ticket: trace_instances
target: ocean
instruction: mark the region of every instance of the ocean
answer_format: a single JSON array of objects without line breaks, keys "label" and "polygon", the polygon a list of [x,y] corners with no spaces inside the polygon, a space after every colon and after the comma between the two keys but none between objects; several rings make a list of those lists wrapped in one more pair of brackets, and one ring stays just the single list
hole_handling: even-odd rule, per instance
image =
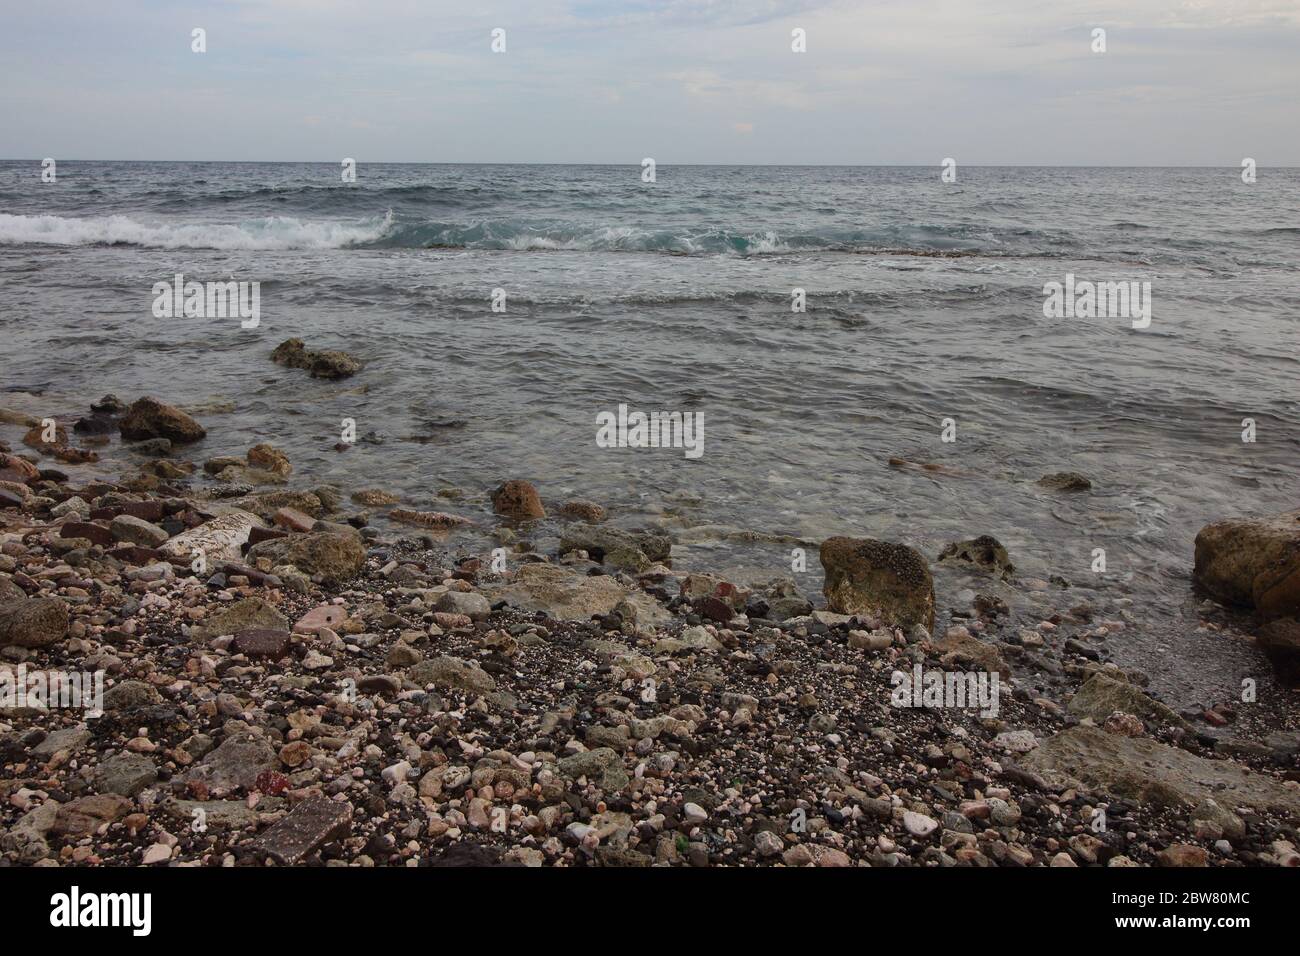
[{"label": "ocean", "polygon": [[[650,183],[639,166],[358,165],[356,183],[343,183],[339,164],[60,162],[50,184],[35,160],[0,162],[0,404],[35,414],[78,415],[105,392],[131,400],[145,393],[194,410],[210,436],[183,454],[198,461],[268,441],[287,452],[302,482],[391,489],[411,507],[452,511],[491,527],[486,495],[505,478],[529,478],[549,502],[582,497],[606,504],[618,525],[667,527],[677,538],[673,563],[759,580],[788,574],[809,594],[821,588],[814,545],[835,533],[906,541],[933,560],[948,541],[991,533],[1008,548],[1022,586],[999,592],[1018,613],[1046,615],[1084,602],[1127,628],[1110,649],[1119,664],[1147,669],[1154,688],[1179,704],[1231,699],[1245,675],[1266,682],[1271,671],[1250,645],[1201,626],[1191,585],[1192,541],[1199,527],[1219,517],[1276,512],[1300,504],[1300,280],[1300,170],[1261,168],[1250,185],[1236,168],[959,168],[952,183],[935,167],[658,166]],[[180,274],[187,280],[259,282],[260,321],[155,315],[153,286]],[[702,450],[598,446],[599,421],[620,408],[699,415]],[[1146,316],[1044,313],[1047,283],[1136,283],[1150,308]],[[270,362],[271,349],[290,336],[356,356],[365,369],[345,381],[321,381]],[[997,585],[936,566],[939,610],[960,609]],[[1088,476],[1092,491],[1062,494],[1037,484],[1040,476],[1064,470]],[[133,453],[116,445],[82,472],[118,475]],[[337,452],[342,420],[355,419],[359,442]],[[807,572],[791,572],[794,549],[808,550]],[[0,425],[0,437],[16,445],[19,429]]]}]

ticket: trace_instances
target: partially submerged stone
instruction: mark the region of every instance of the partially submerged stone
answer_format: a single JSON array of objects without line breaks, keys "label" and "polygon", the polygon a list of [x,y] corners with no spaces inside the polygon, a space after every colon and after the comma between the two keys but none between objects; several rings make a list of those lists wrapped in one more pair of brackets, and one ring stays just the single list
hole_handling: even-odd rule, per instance
[{"label": "partially submerged stone", "polygon": [[142,397],[133,404],[118,424],[122,437],[129,441],[164,437],[174,443],[187,443],[197,441],[205,437],[206,433],[202,426],[185,412],[151,397]]},{"label": "partially submerged stone", "polygon": [[908,629],[918,624],[932,630],[934,621],[934,597],[932,576],[924,557],[915,549],[905,545],[871,539],[832,537],[821,545],[820,558],[826,573],[824,592],[831,610],[838,613],[880,615],[885,624]]}]

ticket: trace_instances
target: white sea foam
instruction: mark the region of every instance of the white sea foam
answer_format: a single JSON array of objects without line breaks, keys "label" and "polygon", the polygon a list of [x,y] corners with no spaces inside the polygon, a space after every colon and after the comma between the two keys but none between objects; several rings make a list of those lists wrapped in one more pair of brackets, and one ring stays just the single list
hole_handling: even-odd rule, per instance
[{"label": "white sea foam", "polygon": [[268,217],[233,223],[191,223],[169,222],[143,223],[126,216],[71,218],[49,215],[33,216],[0,214],[0,244],[43,244],[69,246],[108,244],[123,244],[162,249],[200,248],[238,250],[326,249],[374,241],[382,237],[392,225],[392,210],[383,217],[354,221],[316,221],[285,217]]}]

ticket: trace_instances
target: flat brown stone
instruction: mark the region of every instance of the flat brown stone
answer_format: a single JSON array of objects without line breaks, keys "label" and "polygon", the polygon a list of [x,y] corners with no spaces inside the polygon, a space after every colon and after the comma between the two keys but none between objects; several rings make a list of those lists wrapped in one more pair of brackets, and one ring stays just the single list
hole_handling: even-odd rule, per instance
[{"label": "flat brown stone", "polygon": [[253,847],[283,864],[291,865],[298,863],[329,842],[340,839],[351,832],[352,805],[346,802],[337,802],[323,796],[313,796],[300,804],[285,817],[253,841]]},{"label": "flat brown stone", "polygon": [[279,630],[254,628],[240,631],[235,635],[233,645],[235,650],[251,658],[260,658],[279,659],[287,653],[291,640],[290,632]]},{"label": "flat brown stone", "polygon": [[101,547],[110,548],[116,543],[113,535],[109,528],[88,522],[70,521],[61,526],[60,537],[65,538],[84,538]]}]

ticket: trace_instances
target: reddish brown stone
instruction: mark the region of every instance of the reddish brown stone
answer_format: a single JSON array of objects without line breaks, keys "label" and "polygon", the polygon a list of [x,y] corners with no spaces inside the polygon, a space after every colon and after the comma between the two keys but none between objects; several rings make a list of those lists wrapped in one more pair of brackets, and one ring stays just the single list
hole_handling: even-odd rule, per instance
[{"label": "reddish brown stone", "polygon": [[253,846],[283,864],[297,864],[329,842],[341,839],[351,832],[352,805],[348,802],[332,800],[322,795],[307,798],[285,817],[253,841]]},{"label": "reddish brown stone", "polygon": [[88,522],[70,521],[61,526],[60,537],[65,538],[85,538],[102,547],[109,548],[115,544],[115,540],[111,532],[108,528]]},{"label": "reddish brown stone", "polygon": [[277,510],[272,517],[273,523],[280,527],[299,532],[310,532],[315,523],[315,519],[291,507],[285,507]]},{"label": "reddish brown stone", "polygon": [[545,511],[536,488],[529,482],[522,480],[510,480],[497,487],[492,496],[494,512],[508,517],[520,519],[532,519],[544,517]]},{"label": "reddish brown stone", "polygon": [[108,554],[116,559],[132,565],[144,565],[169,560],[171,556],[157,549],[138,546],[124,546],[111,549]]},{"label": "reddish brown stone", "polygon": [[277,630],[255,628],[242,630],[235,635],[233,644],[234,650],[251,658],[265,658],[277,660],[287,653],[291,640],[290,632]]}]

